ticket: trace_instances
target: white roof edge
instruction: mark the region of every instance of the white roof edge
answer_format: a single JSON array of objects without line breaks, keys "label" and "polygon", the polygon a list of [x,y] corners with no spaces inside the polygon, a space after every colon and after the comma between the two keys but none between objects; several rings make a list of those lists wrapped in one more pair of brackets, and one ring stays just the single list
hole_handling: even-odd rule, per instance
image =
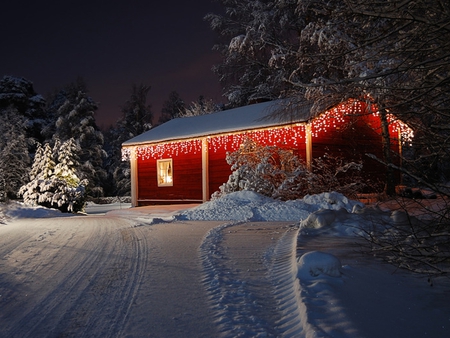
[{"label": "white roof edge", "polygon": [[229,131],[223,131],[216,133],[194,135],[182,138],[182,137],[175,138],[171,139],[167,138],[156,140],[132,143],[131,144],[132,139],[121,144],[123,147],[127,147],[151,144],[161,143],[180,142],[192,139],[201,138],[215,137],[232,133],[241,133],[247,131],[253,131],[265,129],[273,127],[278,127],[282,128],[293,124],[297,124],[306,123],[306,121],[299,121],[297,122],[291,122],[282,124],[280,123],[269,126],[263,127],[251,128],[231,130]]},{"label": "white roof edge", "polygon": [[243,132],[247,130],[255,130],[287,125],[304,122],[309,119],[309,109],[303,112],[295,111],[295,118],[293,111],[280,115],[280,120],[275,120],[271,115],[278,109],[287,111],[288,105],[284,105],[285,100],[268,101],[205,115],[173,119],[131,139],[122,143],[123,147],[169,142],[181,141],[194,138],[209,137],[222,134]]}]

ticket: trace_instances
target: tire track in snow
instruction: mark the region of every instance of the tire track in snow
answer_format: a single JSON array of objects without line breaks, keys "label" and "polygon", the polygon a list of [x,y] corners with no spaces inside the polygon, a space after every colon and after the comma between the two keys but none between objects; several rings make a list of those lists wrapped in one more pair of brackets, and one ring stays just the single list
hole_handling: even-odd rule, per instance
[{"label": "tire track in snow", "polygon": [[[48,249],[61,246],[44,240],[46,229],[57,227],[56,220],[24,220],[19,224],[13,224],[9,226],[13,236],[22,237],[11,242],[8,238],[0,237],[2,245],[7,247],[8,253],[3,259],[1,270],[6,272],[6,278],[2,278],[1,288],[0,293],[4,294],[0,301],[0,305],[2,309],[0,319],[4,322],[3,331],[7,333],[9,328],[12,328],[11,335],[23,333],[26,327],[33,325],[33,321],[29,318],[34,306],[39,306],[42,299],[45,295],[45,288],[55,283],[56,268],[52,271],[46,267],[52,266],[51,259],[47,260],[41,256],[42,252]],[[41,271],[43,275],[48,275],[48,283],[39,283],[36,277]],[[60,243],[62,237],[67,237],[66,230],[56,236],[53,240]],[[36,295],[36,293],[44,293],[44,295]],[[5,298],[5,287],[7,290]],[[4,282],[6,279],[6,286]]]},{"label": "tire track in snow", "polygon": [[[71,312],[72,305],[78,303],[83,290],[90,284],[90,277],[97,271],[90,271],[98,265],[100,254],[94,254],[104,251],[105,244],[101,245],[100,239],[104,236],[102,227],[94,226],[89,229],[88,238],[83,241],[65,229],[60,240],[61,246],[48,266],[57,271],[53,274],[49,271],[36,271],[41,262],[37,259],[35,265],[30,266],[38,276],[48,276],[47,281],[39,283],[35,282],[33,288],[36,295],[33,303],[24,301],[24,314],[16,324],[11,332],[11,336],[23,337],[36,336],[55,333],[54,327],[55,323],[61,322],[65,315]],[[86,219],[78,218],[76,228],[71,231],[80,231]],[[46,290],[46,283],[52,284],[51,277],[56,281],[50,290]],[[74,218],[66,225],[73,225]],[[63,235],[67,237],[66,243],[62,244],[65,239]],[[51,223],[56,220],[46,220]],[[64,222],[64,220],[57,220],[57,222]],[[61,263],[67,265],[62,267]]]},{"label": "tire track in snow", "polygon": [[131,308],[135,301],[138,295],[139,287],[144,282],[145,276],[145,272],[147,268],[147,259],[149,255],[149,247],[144,239],[145,236],[140,228],[135,228],[131,229],[124,229],[121,234],[123,235],[126,242],[128,238],[133,247],[132,251],[136,254],[132,263],[131,268],[128,273],[127,283],[124,286],[119,296],[118,301],[121,302],[116,318],[113,321],[115,324],[114,330],[110,330],[110,334],[117,334],[117,336],[122,336],[124,330],[131,311]]},{"label": "tire track in snow", "polygon": [[205,277],[203,281],[209,295],[212,306],[215,312],[215,320],[223,337],[276,337],[281,336],[294,337],[301,332],[299,311],[296,303],[298,296],[295,286],[295,273],[293,263],[295,259],[295,247],[297,231],[293,231],[290,226],[271,223],[241,223],[224,224],[211,230],[205,238],[201,248],[201,257],[203,264]]},{"label": "tire track in snow", "polygon": [[270,262],[269,272],[271,281],[274,288],[274,295],[279,305],[279,309],[282,318],[277,322],[277,326],[282,337],[299,337],[303,336],[302,330],[303,326],[301,318],[301,306],[300,292],[297,275],[296,249],[298,233],[298,228],[291,228],[290,231],[285,232],[277,243],[273,254],[273,258]]},{"label": "tire track in snow", "polygon": [[[128,223],[116,219],[80,217],[45,221],[49,222],[59,222],[64,226],[77,228],[75,229],[65,229],[49,243],[29,243],[39,255],[26,258],[31,275],[46,276],[42,281],[32,281],[29,291],[34,294],[27,297],[16,295],[12,298],[18,301],[16,306],[10,304],[9,317],[12,323],[9,327],[8,335],[14,337],[57,336],[62,334],[69,336],[115,336],[120,332],[126,322],[130,307],[135,298],[145,270],[147,246],[139,240],[139,229],[131,229]],[[42,252],[57,246],[48,262],[43,264],[39,257]],[[84,238],[78,238],[77,229],[83,234]]]},{"label": "tire track in snow", "polygon": [[34,235],[35,229],[31,230],[26,227],[19,232],[16,230],[14,225],[9,224],[4,226],[0,227],[0,237],[2,240],[0,246],[0,259],[4,260],[8,257],[11,252],[15,250],[19,247],[24,243],[30,240]]},{"label": "tire track in snow", "polygon": [[[102,259],[98,261],[98,268],[93,273],[94,277],[80,295],[57,330],[66,333],[73,331],[75,336],[97,336],[112,337],[119,336],[124,327],[129,315],[131,306],[134,302],[143,279],[147,260],[148,250],[146,243],[142,238],[140,228],[125,227],[108,234],[111,247],[101,249]],[[114,218],[112,222],[118,222]]]}]

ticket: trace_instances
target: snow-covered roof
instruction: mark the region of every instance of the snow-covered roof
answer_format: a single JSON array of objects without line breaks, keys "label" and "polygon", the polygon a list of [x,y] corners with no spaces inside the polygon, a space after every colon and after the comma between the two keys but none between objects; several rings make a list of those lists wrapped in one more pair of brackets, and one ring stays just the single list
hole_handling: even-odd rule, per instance
[{"label": "snow-covered roof", "polygon": [[[264,128],[294,123],[304,122],[309,119],[309,108],[300,113],[298,109],[295,109],[284,100],[273,101],[254,104],[238,108],[227,110],[205,115],[173,119],[125,142],[121,145],[126,146],[164,142],[183,139],[201,137],[233,132]],[[273,118],[274,112],[278,116]]]}]

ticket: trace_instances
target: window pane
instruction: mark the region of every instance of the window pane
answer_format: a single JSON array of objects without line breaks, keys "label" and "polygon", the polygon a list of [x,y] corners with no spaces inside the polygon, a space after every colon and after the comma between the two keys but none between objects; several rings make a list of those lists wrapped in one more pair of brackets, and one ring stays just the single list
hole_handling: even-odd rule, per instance
[{"label": "window pane", "polygon": [[173,174],[172,159],[169,159],[165,160],[158,160],[157,163],[158,186],[172,186],[173,184]]}]

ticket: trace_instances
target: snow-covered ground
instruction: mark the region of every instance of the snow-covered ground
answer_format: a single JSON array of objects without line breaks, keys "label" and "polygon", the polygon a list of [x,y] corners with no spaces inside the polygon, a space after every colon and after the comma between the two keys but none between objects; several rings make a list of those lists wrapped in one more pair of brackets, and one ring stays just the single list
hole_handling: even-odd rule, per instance
[{"label": "snow-covered ground", "polygon": [[399,220],[399,213],[369,209],[334,192],[306,197],[302,200],[281,202],[250,192],[239,192],[193,207],[188,205],[178,206],[129,208],[129,205],[88,206],[85,216],[68,215],[43,208],[31,208],[16,204],[0,206],[0,336],[33,336],[194,337],[450,337],[450,283],[448,278],[435,278],[431,287],[426,279],[395,269],[364,253],[361,231],[376,219],[391,223]]}]

